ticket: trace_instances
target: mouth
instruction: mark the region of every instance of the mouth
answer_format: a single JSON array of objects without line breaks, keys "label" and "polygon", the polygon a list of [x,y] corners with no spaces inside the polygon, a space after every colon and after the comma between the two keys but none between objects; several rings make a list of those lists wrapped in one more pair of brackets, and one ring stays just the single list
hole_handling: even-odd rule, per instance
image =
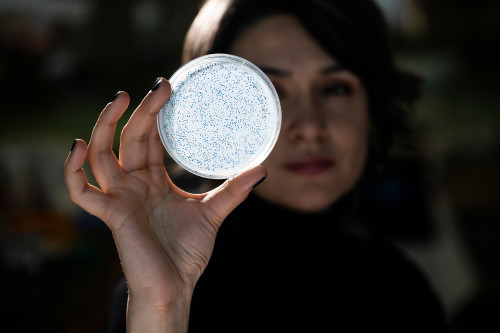
[{"label": "mouth", "polygon": [[326,171],[334,166],[334,161],[330,159],[326,158],[306,157],[308,158],[302,158],[288,163],[283,166],[286,170],[296,174],[303,175],[316,175],[322,173]]}]

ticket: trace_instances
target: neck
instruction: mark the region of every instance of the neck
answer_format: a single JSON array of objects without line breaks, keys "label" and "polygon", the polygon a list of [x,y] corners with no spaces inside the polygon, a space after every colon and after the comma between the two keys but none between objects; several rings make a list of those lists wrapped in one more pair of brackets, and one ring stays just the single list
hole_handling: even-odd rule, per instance
[{"label": "neck", "polygon": [[334,246],[340,225],[347,215],[352,200],[347,197],[339,201],[326,210],[316,213],[309,213],[293,211],[266,201],[251,193],[248,198],[228,217],[221,227],[217,240],[216,247],[225,248],[221,251],[229,251],[253,262],[258,265],[269,266],[274,270],[282,270],[294,264],[298,261],[312,265],[320,265],[330,253],[330,249]]}]

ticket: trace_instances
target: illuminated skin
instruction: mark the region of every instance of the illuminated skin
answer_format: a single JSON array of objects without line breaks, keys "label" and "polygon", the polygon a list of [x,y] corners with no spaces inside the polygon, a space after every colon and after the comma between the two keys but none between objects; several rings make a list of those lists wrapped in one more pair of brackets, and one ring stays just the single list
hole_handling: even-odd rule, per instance
[{"label": "illuminated skin", "polygon": [[294,210],[309,212],[318,212],[328,207],[351,189],[360,177],[366,160],[369,121],[367,93],[360,79],[350,71],[340,66],[306,31],[294,17],[287,15],[275,15],[261,21],[244,31],[233,46],[232,52],[251,61],[265,71],[278,91],[282,107],[283,119],[280,135],[273,151],[263,164],[268,171],[267,179],[254,190],[261,198]]},{"label": "illuminated skin", "polygon": [[[191,298],[195,285],[210,259],[218,229],[228,214],[240,204],[267,173],[267,179],[254,190],[261,197],[283,206],[302,211],[315,212],[324,209],[352,188],[360,176],[367,155],[368,103],[365,90],[360,81],[353,73],[339,68],[338,64],[310,37],[292,17],[280,15],[268,18],[250,28],[235,42],[233,53],[248,59],[265,70],[280,93],[283,112],[282,129],[275,149],[264,163],[228,180],[220,186],[204,194],[186,193],[172,183],[164,169],[164,150],[157,131],[156,120],[158,111],[170,96],[170,84],[164,79],[159,79],[131,116],[122,131],[118,157],[112,150],[117,123],[128,107],[131,97],[125,92],[120,92],[104,108],[96,123],[88,145],[82,140],[76,140],[65,163],[65,179],[70,199],[91,214],[101,219],[111,230],[128,284],[127,332],[187,332]],[[83,167],[87,159],[98,184],[98,188],[88,183]]]}]

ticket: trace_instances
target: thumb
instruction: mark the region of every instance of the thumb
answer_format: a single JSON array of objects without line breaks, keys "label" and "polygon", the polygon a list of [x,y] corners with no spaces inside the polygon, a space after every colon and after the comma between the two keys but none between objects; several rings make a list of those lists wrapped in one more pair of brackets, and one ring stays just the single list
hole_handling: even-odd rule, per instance
[{"label": "thumb", "polygon": [[246,199],[248,195],[254,187],[262,182],[267,177],[267,171],[264,167],[259,165],[233,178],[226,180],[222,185],[207,193],[207,196],[203,200],[205,213],[205,217],[218,228],[226,217],[241,203]]}]

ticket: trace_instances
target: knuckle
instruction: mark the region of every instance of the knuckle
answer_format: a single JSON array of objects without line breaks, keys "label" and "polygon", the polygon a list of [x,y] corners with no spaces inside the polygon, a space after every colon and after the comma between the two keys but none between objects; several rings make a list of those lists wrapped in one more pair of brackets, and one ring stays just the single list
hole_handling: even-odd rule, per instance
[{"label": "knuckle", "polygon": [[77,200],[74,192],[70,190],[68,190],[67,195],[69,200],[74,203],[76,204],[77,202]]},{"label": "knuckle", "polygon": [[74,189],[70,186],[67,186],[67,195],[69,200],[74,203],[78,205],[79,205],[80,198],[83,192],[82,190],[78,190]]},{"label": "knuckle", "polygon": [[243,194],[240,187],[238,185],[235,178],[233,178],[228,180],[226,185],[226,189],[225,189],[231,197],[236,197],[238,198]]}]

